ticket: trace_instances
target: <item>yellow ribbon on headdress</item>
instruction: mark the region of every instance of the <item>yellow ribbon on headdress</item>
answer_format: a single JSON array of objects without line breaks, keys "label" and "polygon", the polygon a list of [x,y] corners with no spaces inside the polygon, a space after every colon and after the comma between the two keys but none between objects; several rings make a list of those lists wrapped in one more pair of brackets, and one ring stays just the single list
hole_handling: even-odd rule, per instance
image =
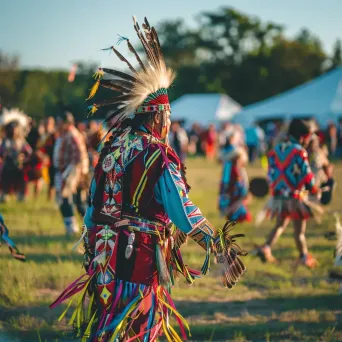
[{"label": "yellow ribbon on headdress", "polygon": [[98,89],[100,84],[100,80],[98,79],[93,86],[90,91],[90,93],[87,99],[85,100],[88,100],[94,97]]}]

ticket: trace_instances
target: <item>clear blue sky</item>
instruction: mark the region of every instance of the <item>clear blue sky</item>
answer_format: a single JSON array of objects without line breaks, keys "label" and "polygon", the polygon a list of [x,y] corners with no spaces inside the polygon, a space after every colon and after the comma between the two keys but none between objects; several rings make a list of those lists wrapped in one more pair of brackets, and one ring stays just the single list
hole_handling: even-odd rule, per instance
[{"label": "clear blue sky", "polygon": [[132,26],[131,15],[136,15],[140,23],[145,15],[154,26],[159,22],[168,19],[183,18],[191,25],[195,24],[194,16],[203,10],[213,11],[222,6],[231,6],[248,14],[255,15],[264,20],[271,20],[285,25],[287,36],[293,35],[302,27],[306,27],[319,36],[326,50],[330,53],[335,39],[342,36],[342,0],[189,0],[172,0],[166,1],[144,0],[0,0],[0,49],[8,53],[20,55],[22,67],[65,68],[69,69],[73,61],[82,60],[99,62],[102,66],[119,67],[121,62],[117,62],[116,57],[100,50],[116,43],[118,34],[134,38],[135,34]]}]

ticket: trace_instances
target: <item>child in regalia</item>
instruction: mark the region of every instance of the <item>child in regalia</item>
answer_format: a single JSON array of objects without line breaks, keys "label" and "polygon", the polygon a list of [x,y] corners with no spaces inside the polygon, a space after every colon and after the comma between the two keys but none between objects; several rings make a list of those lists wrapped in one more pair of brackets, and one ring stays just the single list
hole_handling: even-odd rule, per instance
[{"label": "child in regalia", "polygon": [[273,247],[290,222],[292,222],[294,227],[294,235],[296,244],[299,254],[299,262],[310,268],[315,267],[317,262],[308,251],[305,235],[307,220],[314,215],[313,211],[308,200],[308,193],[317,196],[320,192],[315,184],[314,176],[309,164],[307,151],[305,149],[311,138],[310,123],[295,118],[289,125],[287,138],[283,141],[276,145],[274,149],[269,152],[268,159],[268,175],[271,192],[271,197],[265,208],[267,217],[276,219],[276,223],[264,245],[258,249],[258,256],[265,262],[276,262],[271,251]]},{"label": "child in regalia", "polygon": [[236,146],[235,142],[236,134],[233,131],[227,139],[227,144],[222,150],[219,158],[223,165],[219,197],[219,210],[222,216],[225,216],[228,220],[238,222],[246,221],[250,222],[252,218],[247,206],[248,196],[248,177],[245,168],[248,161],[248,157],[245,149],[239,146]]}]

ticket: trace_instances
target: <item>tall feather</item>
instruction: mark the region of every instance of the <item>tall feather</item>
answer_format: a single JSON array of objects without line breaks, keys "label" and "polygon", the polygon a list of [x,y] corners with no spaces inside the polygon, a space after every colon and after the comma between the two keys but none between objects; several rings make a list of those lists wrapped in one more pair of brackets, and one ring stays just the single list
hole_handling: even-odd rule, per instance
[{"label": "tall feather", "polygon": [[151,33],[153,38],[155,42],[157,47],[158,53],[160,59],[164,60],[164,58],[161,48],[158,36],[156,31],[154,27],[152,27]]},{"label": "tall feather", "polygon": [[135,18],[136,17],[133,17],[134,25],[137,35],[142,44],[147,56],[149,61],[154,68],[158,68],[158,62],[155,58],[154,53],[152,52],[150,47],[145,37],[142,33],[140,29],[140,27]]},{"label": "tall feather", "polygon": [[131,100],[132,96],[133,95],[127,94],[129,95],[120,95],[113,98],[114,99],[99,101],[101,102],[96,102],[96,106],[99,107],[105,106],[118,104],[122,104],[127,101]]},{"label": "tall feather", "polygon": [[116,76],[124,80],[134,82],[138,82],[137,78],[123,72],[111,69],[106,68],[102,68],[102,70],[106,73]]},{"label": "tall feather", "polygon": [[117,55],[119,59],[125,63],[126,63],[126,64],[132,72],[136,73],[136,71],[129,61],[117,50],[113,47],[115,46],[111,46],[111,48],[116,55]]},{"label": "tall feather", "polygon": [[[164,61],[163,55],[161,51],[159,40],[156,31],[153,26],[151,27],[146,17],[145,17],[143,26],[145,33],[146,38],[157,61]],[[157,67],[161,67],[161,68],[166,65],[165,64],[163,65],[159,63]]]},{"label": "tall feather", "polygon": [[126,94],[130,92],[130,89],[127,87],[121,86],[123,85],[118,84],[114,81],[110,80],[101,80],[99,85],[105,88],[111,89],[111,90],[119,92],[126,93]]},{"label": "tall feather", "polygon": [[[144,30],[146,39],[150,47],[152,52],[153,52],[154,58],[158,61],[159,59],[158,49],[156,45],[158,43],[156,43],[152,34],[151,28],[148,22],[146,17],[145,16],[145,21],[142,25],[142,26]],[[160,66],[159,64],[158,67]]]},{"label": "tall feather", "polygon": [[112,83],[113,84],[126,88],[131,90],[134,84],[135,83],[133,83],[129,81],[118,79],[109,79]]},{"label": "tall feather", "polygon": [[135,55],[136,59],[138,62],[142,70],[146,71],[146,68],[138,54],[131,43],[129,42],[131,41],[127,40],[127,45],[130,51]]}]

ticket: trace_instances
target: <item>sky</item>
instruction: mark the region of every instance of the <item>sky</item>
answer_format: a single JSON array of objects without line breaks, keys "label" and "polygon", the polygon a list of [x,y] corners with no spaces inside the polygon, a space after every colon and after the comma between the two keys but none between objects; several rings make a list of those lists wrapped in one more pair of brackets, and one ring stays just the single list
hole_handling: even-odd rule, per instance
[{"label": "sky", "polygon": [[[7,53],[19,55],[21,68],[40,68],[69,69],[73,63],[80,60],[87,61],[92,61],[104,67],[121,67],[121,62],[117,61],[116,56],[100,49],[116,44],[118,34],[131,38],[132,43],[136,42],[134,30],[132,24],[132,15],[136,15],[140,23],[146,15],[151,24],[155,26],[166,19],[184,18],[188,25],[192,26],[196,25],[196,15],[203,11],[215,11],[223,6],[230,6],[247,14],[257,16],[263,20],[283,24],[286,28],[286,36],[294,36],[302,27],[306,27],[320,38],[326,51],[330,54],[336,38],[342,38],[342,0],[188,0],[91,0],[0,0],[0,49]],[[126,53],[124,46],[119,46],[120,51]]]}]

